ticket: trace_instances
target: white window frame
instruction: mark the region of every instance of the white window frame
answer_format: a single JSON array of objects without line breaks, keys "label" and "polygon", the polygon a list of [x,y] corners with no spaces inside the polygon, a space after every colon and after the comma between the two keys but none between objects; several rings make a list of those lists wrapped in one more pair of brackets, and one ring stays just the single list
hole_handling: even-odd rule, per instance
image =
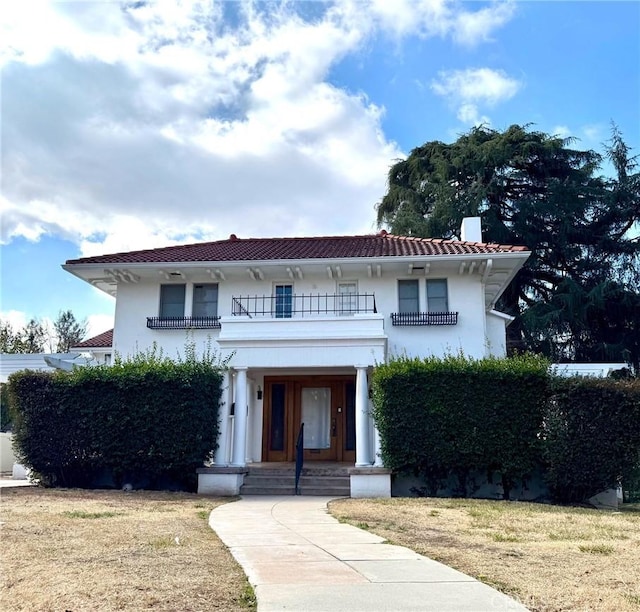
[{"label": "white window frame", "polygon": [[[439,279],[426,279],[425,293],[426,295],[427,312],[450,312],[449,301],[448,278],[441,278]],[[441,296],[429,296],[429,286],[434,287],[436,283],[444,283],[444,298]],[[445,309],[436,308],[432,307],[433,301],[445,299]]]},{"label": "white window frame", "polygon": [[[219,284],[214,282],[207,282],[205,283],[194,283],[193,286],[192,302],[192,306],[191,317],[217,317],[219,310]],[[215,301],[215,312],[212,314],[196,314],[196,304],[200,305],[201,304],[205,305],[213,303],[212,301],[206,301],[196,302],[196,289],[199,287],[215,287],[216,298]]]},{"label": "white window frame", "polygon": [[[356,279],[352,281],[341,281],[337,282],[337,312],[341,315],[352,315],[356,313],[358,309],[357,299],[358,291],[358,283]],[[353,287],[354,291],[342,293],[341,288]]]},{"label": "white window frame", "polygon": [[[273,316],[278,319],[288,319],[293,318],[294,302],[294,284],[291,282],[281,282],[273,282],[273,294],[274,298],[273,303]],[[278,287],[291,287],[291,293],[289,297],[288,312],[285,303],[283,310],[283,314],[279,314],[279,307],[277,291],[278,291]]]},{"label": "white window frame", "polygon": [[[159,296],[159,318],[185,317],[186,295],[186,283],[165,283],[160,285]],[[183,291],[182,306],[182,314],[167,314],[165,309],[169,305],[177,305],[179,302],[167,302],[165,296],[163,295],[165,286],[173,288],[178,287],[182,287]]]},{"label": "white window frame", "polygon": [[[398,279],[397,284],[398,312],[402,314],[409,313],[420,312],[420,283],[418,279]],[[402,297],[400,287],[403,286],[409,286],[410,283],[416,287],[415,304],[415,309],[408,310],[403,307],[403,302],[409,299]]]}]

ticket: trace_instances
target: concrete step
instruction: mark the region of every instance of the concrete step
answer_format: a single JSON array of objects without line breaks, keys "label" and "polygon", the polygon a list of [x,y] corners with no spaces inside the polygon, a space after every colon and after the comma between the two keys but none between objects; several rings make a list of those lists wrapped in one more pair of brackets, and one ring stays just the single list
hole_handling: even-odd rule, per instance
[{"label": "concrete step", "polygon": [[288,487],[269,487],[245,485],[243,484],[240,489],[240,495],[295,495],[295,487],[292,486]]},{"label": "concrete step", "polygon": [[[244,479],[244,484],[251,485],[274,486],[289,486],[296,481],[294,476],[268,475],[257,475],[249,473]],[[311,476],[302,476],[299,484],[307,486],[316,483],[322,483],[328,486],[344,486],[348,487],[350,484],[350,478],[341,476],[325,476],[321,477]]]},{"label": "concrete step", "polygon": [[[252,495],[293,495],[295,491],[295,467],[291,466],[273,468],[259,466],[261,467],[250,467],[240,491],[241,494]],[[303,469],[299,484],[301,494],[306,495],[339,496],[350,496],[350,480],[347,467],[325,466],[314,466]]]},{"label": "concrete step", "polygon": [[330,487],[313,486],[309,487],[300,487],[300,495],[313,496],[329,496],[350,497],[350,487]]}]

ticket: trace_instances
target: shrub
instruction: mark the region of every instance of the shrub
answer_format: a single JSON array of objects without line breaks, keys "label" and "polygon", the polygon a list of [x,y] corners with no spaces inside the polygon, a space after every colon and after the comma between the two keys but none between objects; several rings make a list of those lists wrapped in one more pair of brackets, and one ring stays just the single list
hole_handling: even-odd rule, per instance
[{"label": "shrub", "polygon": [[0,432],[11,431],[13,418],[9,401],[8,385],[5,383],[0,383]]},{"label": "shrub", "polygon": [[640,462],[640,380],[618,381],[607,379],[571,378],[554,380],[547,415],[544,422],[545,454],[548,464],[547,475],[549,487],[554,499],[563,502],[581,502],[606,489],[617,487],[621,482],[634,482]]},{"label": "shrub", "polygon": [[82,367],[69,372],[41,373],[24,371],[12,374],[9,381],[10,392],[16,411],[14,430],[15,446],[22,461],[32,469],[45,485],[90,487],[100,478],[116,487],[136,479],[141,487],[156,488],[170,480],[182,487],[195,487],[195,468],[201,465],[216,447],[222,364],[216,364],[209,353],[199,360],[190,352],[185,360],[174,362],[153,350],[127,361],[117,360],[113,366]]},{"label": "shrub", "polygon": [[399,472],[417,474],[425,479],[432,495],[452,473],[458,477],[461,495],[467,494],[467,479],[472,472],[500,473],[505,500],[517,481],[527,478],[539,462],[541,455],[539,434],[543,417],[548,384],[548,363],[541,358],[526,355],[505,359],[490,358],[477,360],[460,355],[441,358],[414,359],[399,358],[376,368],[373,377],[374,417],[381,436],[381,450],[385,465]]}]

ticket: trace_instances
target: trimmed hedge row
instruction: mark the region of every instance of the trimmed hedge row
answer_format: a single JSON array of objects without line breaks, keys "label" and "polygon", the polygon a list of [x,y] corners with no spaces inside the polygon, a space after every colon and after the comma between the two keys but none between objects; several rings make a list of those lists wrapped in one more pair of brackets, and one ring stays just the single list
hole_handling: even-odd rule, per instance
[{"label": "trimmed hedge row", "polygon": [[385,465],[397,471],[419,475],[424,478],[430,494],[434,494],[453,473],[459,481],[458,494],[466,495],[470,484],[468,480],[473,472],[500,473],[505,500],[514,485],[532,472],[540,458],[540,441],[538,437],[544,413],[544,401],[548,386],[547,363],[540,358],[527,355],[506,360],[493,358],[476,360],[460,356],[420,359],[400,358],[376,368],[373,377],[374,417],[381,436],[381,451]]},{"label": "trimmed hedge row", "polygon": [[563,502],[577,502],[582,501],[601,491],[615,486],[620,482],[626,485],[637,481],[640,468],[640,380],[630,381],[618,381],[608,379],[573,378],[569,379],[554,379],[544,422],[545,456],[547,467],[547,479],[553,499]]},{"label": "trimmed hedge row", "polygon": [[376,368],[373,375],[373,413],[381,438],[381,451],[385,465],[401,473],[418,476],[425,482],[428,493],[434,495],[455,477],[458,483],[455,494],[466,496],[473,493],[473,474],[486,473],[490,483],[495,474],[500,476],[504,499],[508,499],[515,486],[527,482],[534,473],[542,473],[555,500],[565,502],[580,502],[605,489],[617,486],[621,478],[630,480],[640,464],[640,381],[625,382],[596,379],[555,379],[548,374],[548,362],[537,356],[524,355],[506,359],[492,358],[477,360],[461,356],[421,359],[399,358]]},{"label": "trimmed hedge row", "polygon": [[215,447],[218,433],[218,410],[221,394],[222,372],[206,361],[188,360],[180,364],[164,359],[142,357],[128,362],[118,362],[111,366],[78,368],[71,372],[48,373],[24,371],[12,374],[9,379],[9,391],[15,417],[13,431],[14,445],[21,460],[32,469],[44,484],[50,486],[83,487],[100,485],[121,487],[125,482],[146,488],[195,488],[195,468],[201,466]]}]

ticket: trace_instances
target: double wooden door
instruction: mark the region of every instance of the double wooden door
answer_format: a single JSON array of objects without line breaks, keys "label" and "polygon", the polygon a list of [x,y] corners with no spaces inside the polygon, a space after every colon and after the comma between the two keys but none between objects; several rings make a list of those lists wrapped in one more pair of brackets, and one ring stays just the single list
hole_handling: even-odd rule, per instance
[{"label": "double wooden door", "polygon": [[293,377],[265,377],[264,417],[263,422],[263,461],[295,461],[295,450],[300,426],[304,423],[303,447],[305,461],[355,461],[355,376],[297,376]]}]

